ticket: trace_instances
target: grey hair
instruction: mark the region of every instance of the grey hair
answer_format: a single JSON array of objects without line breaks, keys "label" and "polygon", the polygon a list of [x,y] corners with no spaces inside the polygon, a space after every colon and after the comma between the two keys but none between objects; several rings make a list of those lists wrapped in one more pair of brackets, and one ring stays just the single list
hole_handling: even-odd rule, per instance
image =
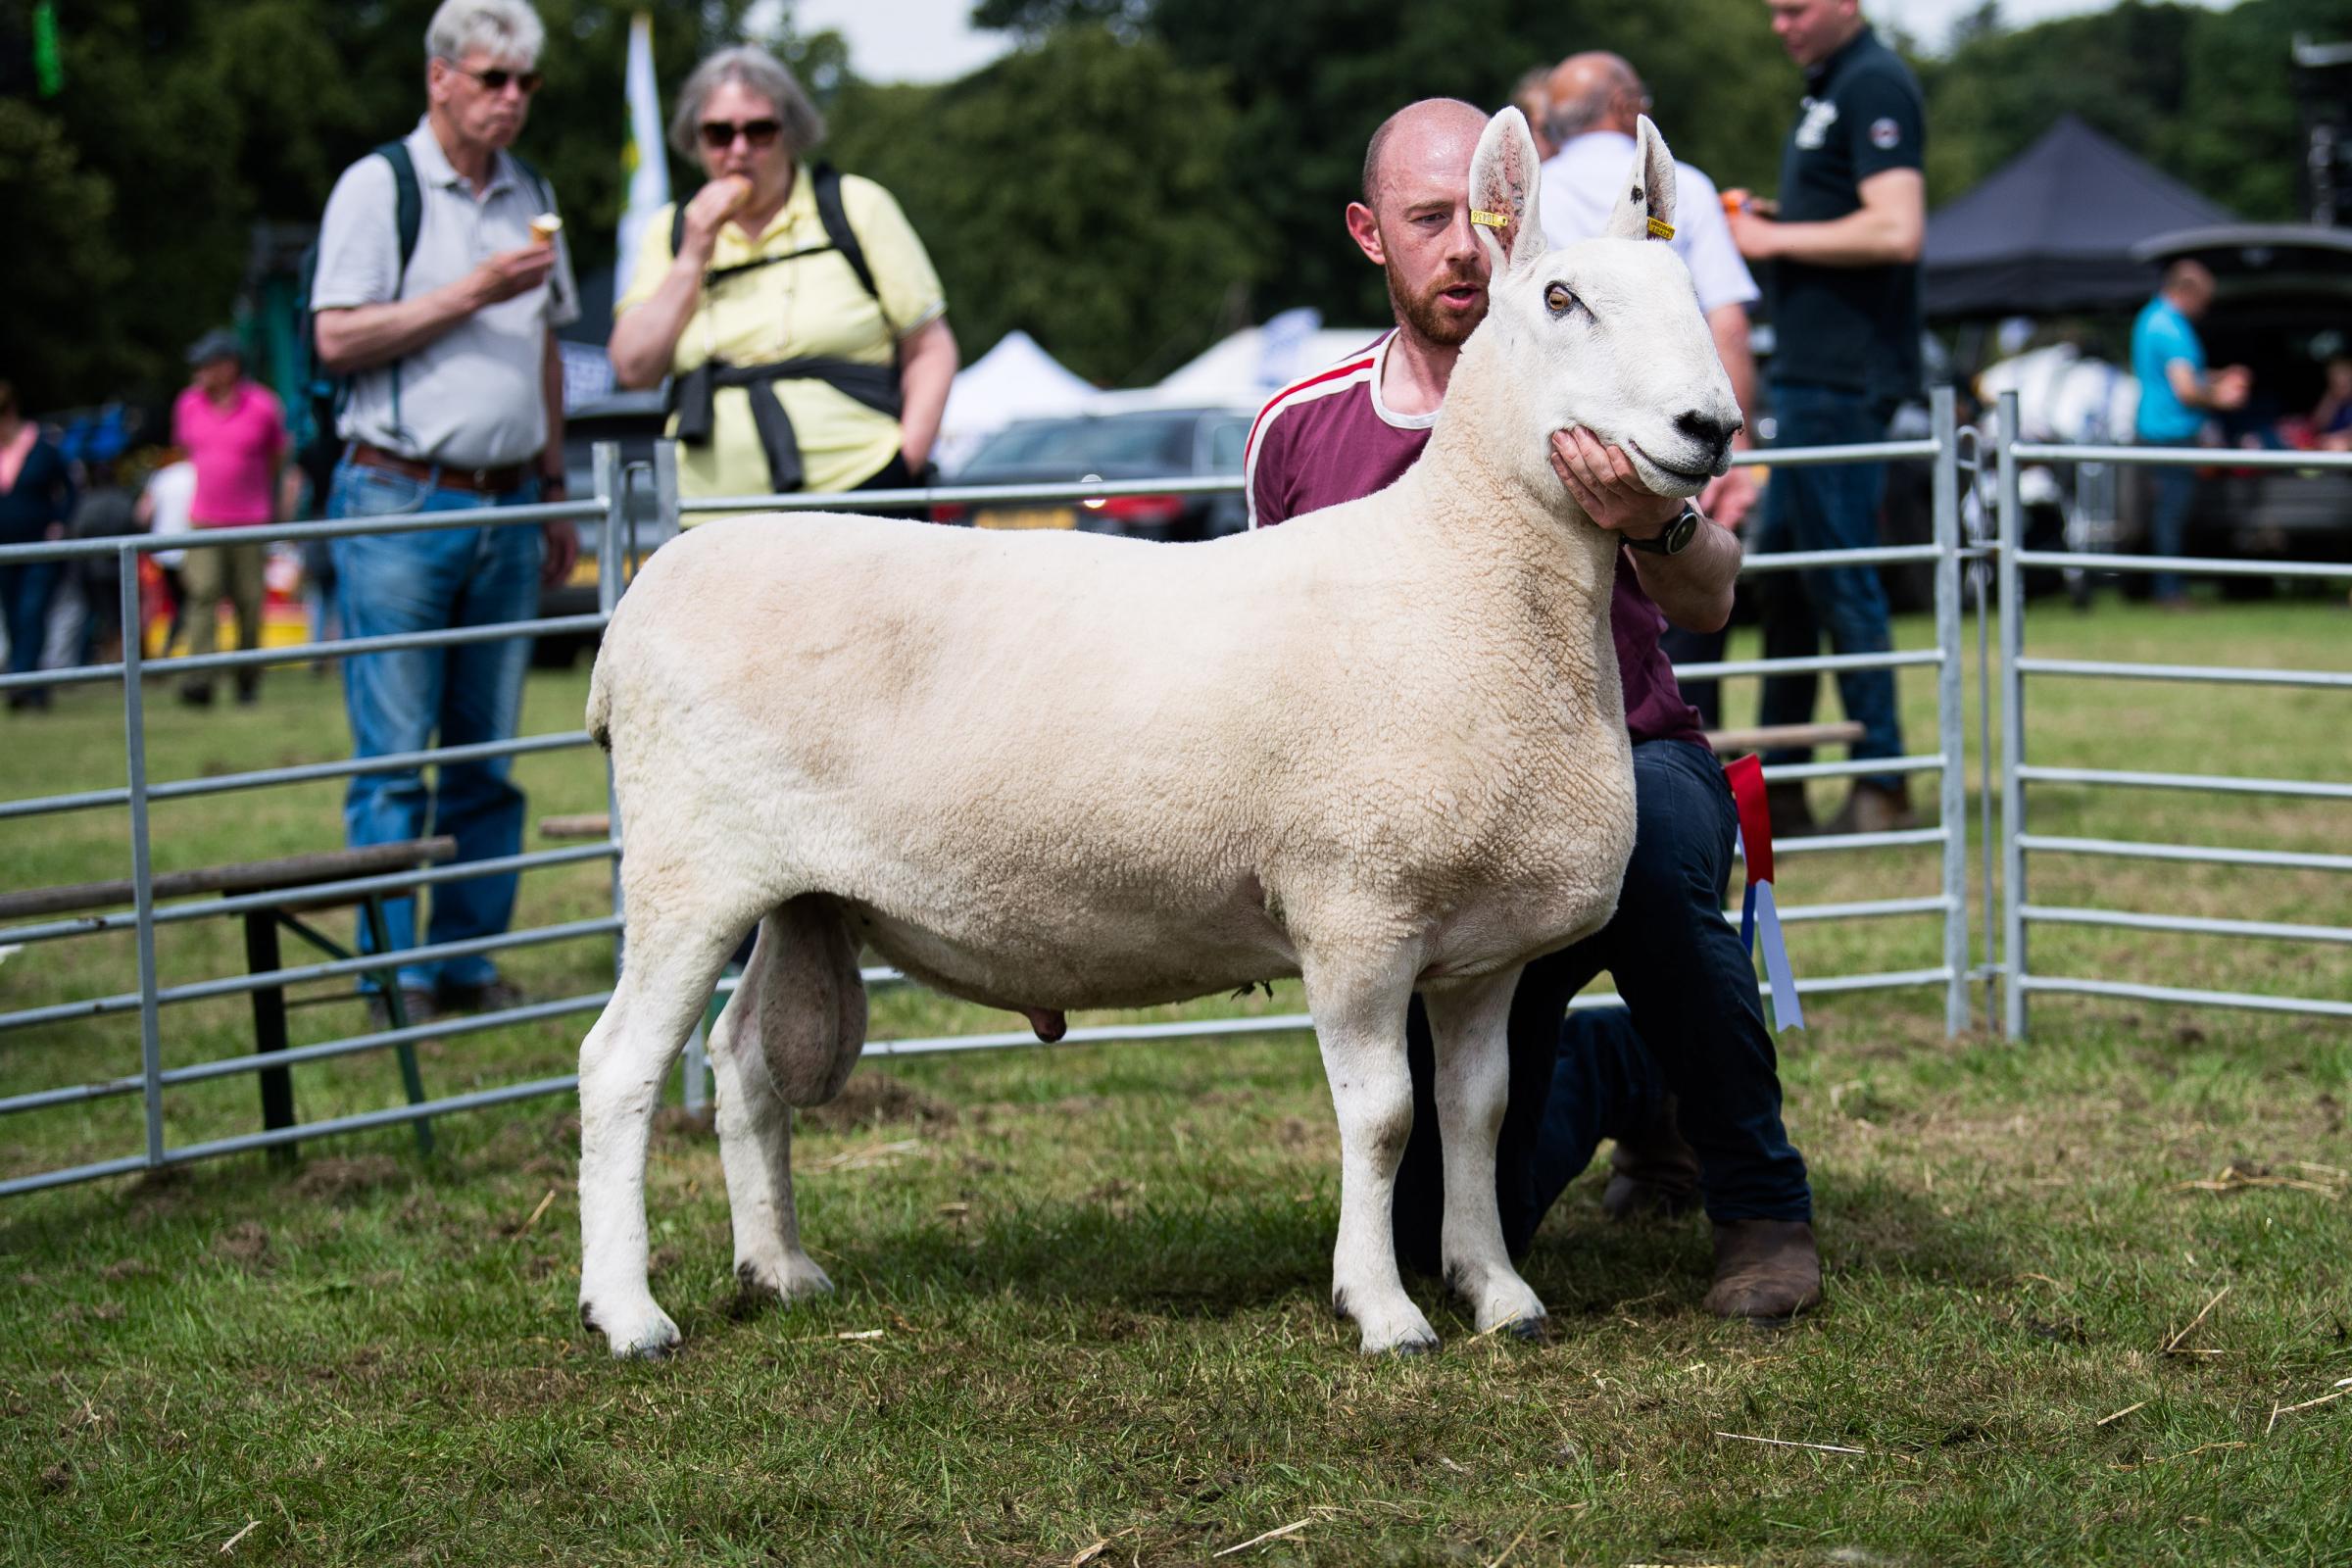
[{"label": "grey hair", "polygon": [[787,154],[795,158],[822,141],[826,132],[825,121],[789,69],[764,48],[747,43],[724,49],[701,61],[681,87],[668,132],[669,146],[689,161],[698,155],[698,128],[707,99],[723,83],[734,82],[772,103],[782,123],[782,138]]},{"label": "grey hair", "polygon": [[427,57],[457,63],[478,50],[501,62],[514,62],[526,68],[535,66],[545,41],[545,29],[537,14],[525,0],[444,0],[430,21],[425,39]]}]

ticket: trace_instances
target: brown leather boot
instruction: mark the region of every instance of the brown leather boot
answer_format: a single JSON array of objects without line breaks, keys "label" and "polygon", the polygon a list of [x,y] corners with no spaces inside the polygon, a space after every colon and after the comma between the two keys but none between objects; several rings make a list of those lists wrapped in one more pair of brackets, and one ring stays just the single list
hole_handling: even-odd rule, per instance
[{"label": "brown leather boot", "polygon": [[1805,837],[1819,833],[1821,829],[1811,812],[1802,780],[1767,782],[1766,801],[1772,835],[1776,840]]},{"label": "brown leather boot", "polygon": [[1707,1310],[1720,1316],[1779,1322],[1819,1304],[1822,1295],[1820,1259],[1812,1226],[1804,1221],[1745,1220],[1714,1225],[1714,1282],[1703,1302]]},{"label": "brown leather boot", "polygon": [[1699,1165],[1694,1152],[1683,1138],[1676,1123],[1676,1099],[1667,1095],[1654,1118],[1636,1135],[1614,1141],[1610,1156],[1612,1174],[1600,1201],[1604,1212],[1612,1221],[1679,1217],[1697,1205],[1699,1195]]},{"label": "brown leather boot", "polygon": [[1900,781],[1891,787],[1858,780],[1844,805],[1822,831],[1829,834],[1871,833],[1906,830],[1918,824],[1911,807],[1907,785]]}]

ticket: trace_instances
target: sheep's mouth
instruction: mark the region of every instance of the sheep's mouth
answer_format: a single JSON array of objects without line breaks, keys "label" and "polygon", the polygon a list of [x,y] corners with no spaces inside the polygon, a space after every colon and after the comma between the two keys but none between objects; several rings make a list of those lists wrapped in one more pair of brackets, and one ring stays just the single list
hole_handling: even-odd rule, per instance
[{"label": "sheep's mouth", "polygon": [[1635,443],[1629,443],[1635,451],[1653,467],[1674,478],[1693,485],[1702,487],[1717,476],[1717,470],[1710,468],[1689,468],[1665,462]]}]

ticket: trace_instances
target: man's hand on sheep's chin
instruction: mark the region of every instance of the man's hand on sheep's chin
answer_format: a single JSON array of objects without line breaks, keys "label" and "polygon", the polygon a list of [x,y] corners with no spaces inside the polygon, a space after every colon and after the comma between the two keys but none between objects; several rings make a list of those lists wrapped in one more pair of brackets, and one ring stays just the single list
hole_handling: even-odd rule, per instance
[{"label": "man's hand on sheep's chin", "polygon": [[1552,434],[1549,461],[1576,502],[1596,526],[1634,539],[1648,540],[1657,537],[1681,512],[1684,502],[1679,498],[1657,496],[1642,483],[1628,456],[1618,447],[1606,445],[1590,432],[1580,427]]}]

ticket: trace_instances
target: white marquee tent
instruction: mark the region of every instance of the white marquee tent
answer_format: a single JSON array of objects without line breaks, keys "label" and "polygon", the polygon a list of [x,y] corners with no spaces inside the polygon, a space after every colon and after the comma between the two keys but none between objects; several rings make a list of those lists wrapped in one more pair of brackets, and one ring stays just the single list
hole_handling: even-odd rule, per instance
[{"label": "white marquee tent", "polygon": [[940,467],[953,473],[988,436],[1016,419],[1075,414],[1089,409],[1100,395],[1091,384],[1059,364],[1025,332],[1016,329],[1000,340],[988,353],[959,371],[952,384],[935,449]]}]

